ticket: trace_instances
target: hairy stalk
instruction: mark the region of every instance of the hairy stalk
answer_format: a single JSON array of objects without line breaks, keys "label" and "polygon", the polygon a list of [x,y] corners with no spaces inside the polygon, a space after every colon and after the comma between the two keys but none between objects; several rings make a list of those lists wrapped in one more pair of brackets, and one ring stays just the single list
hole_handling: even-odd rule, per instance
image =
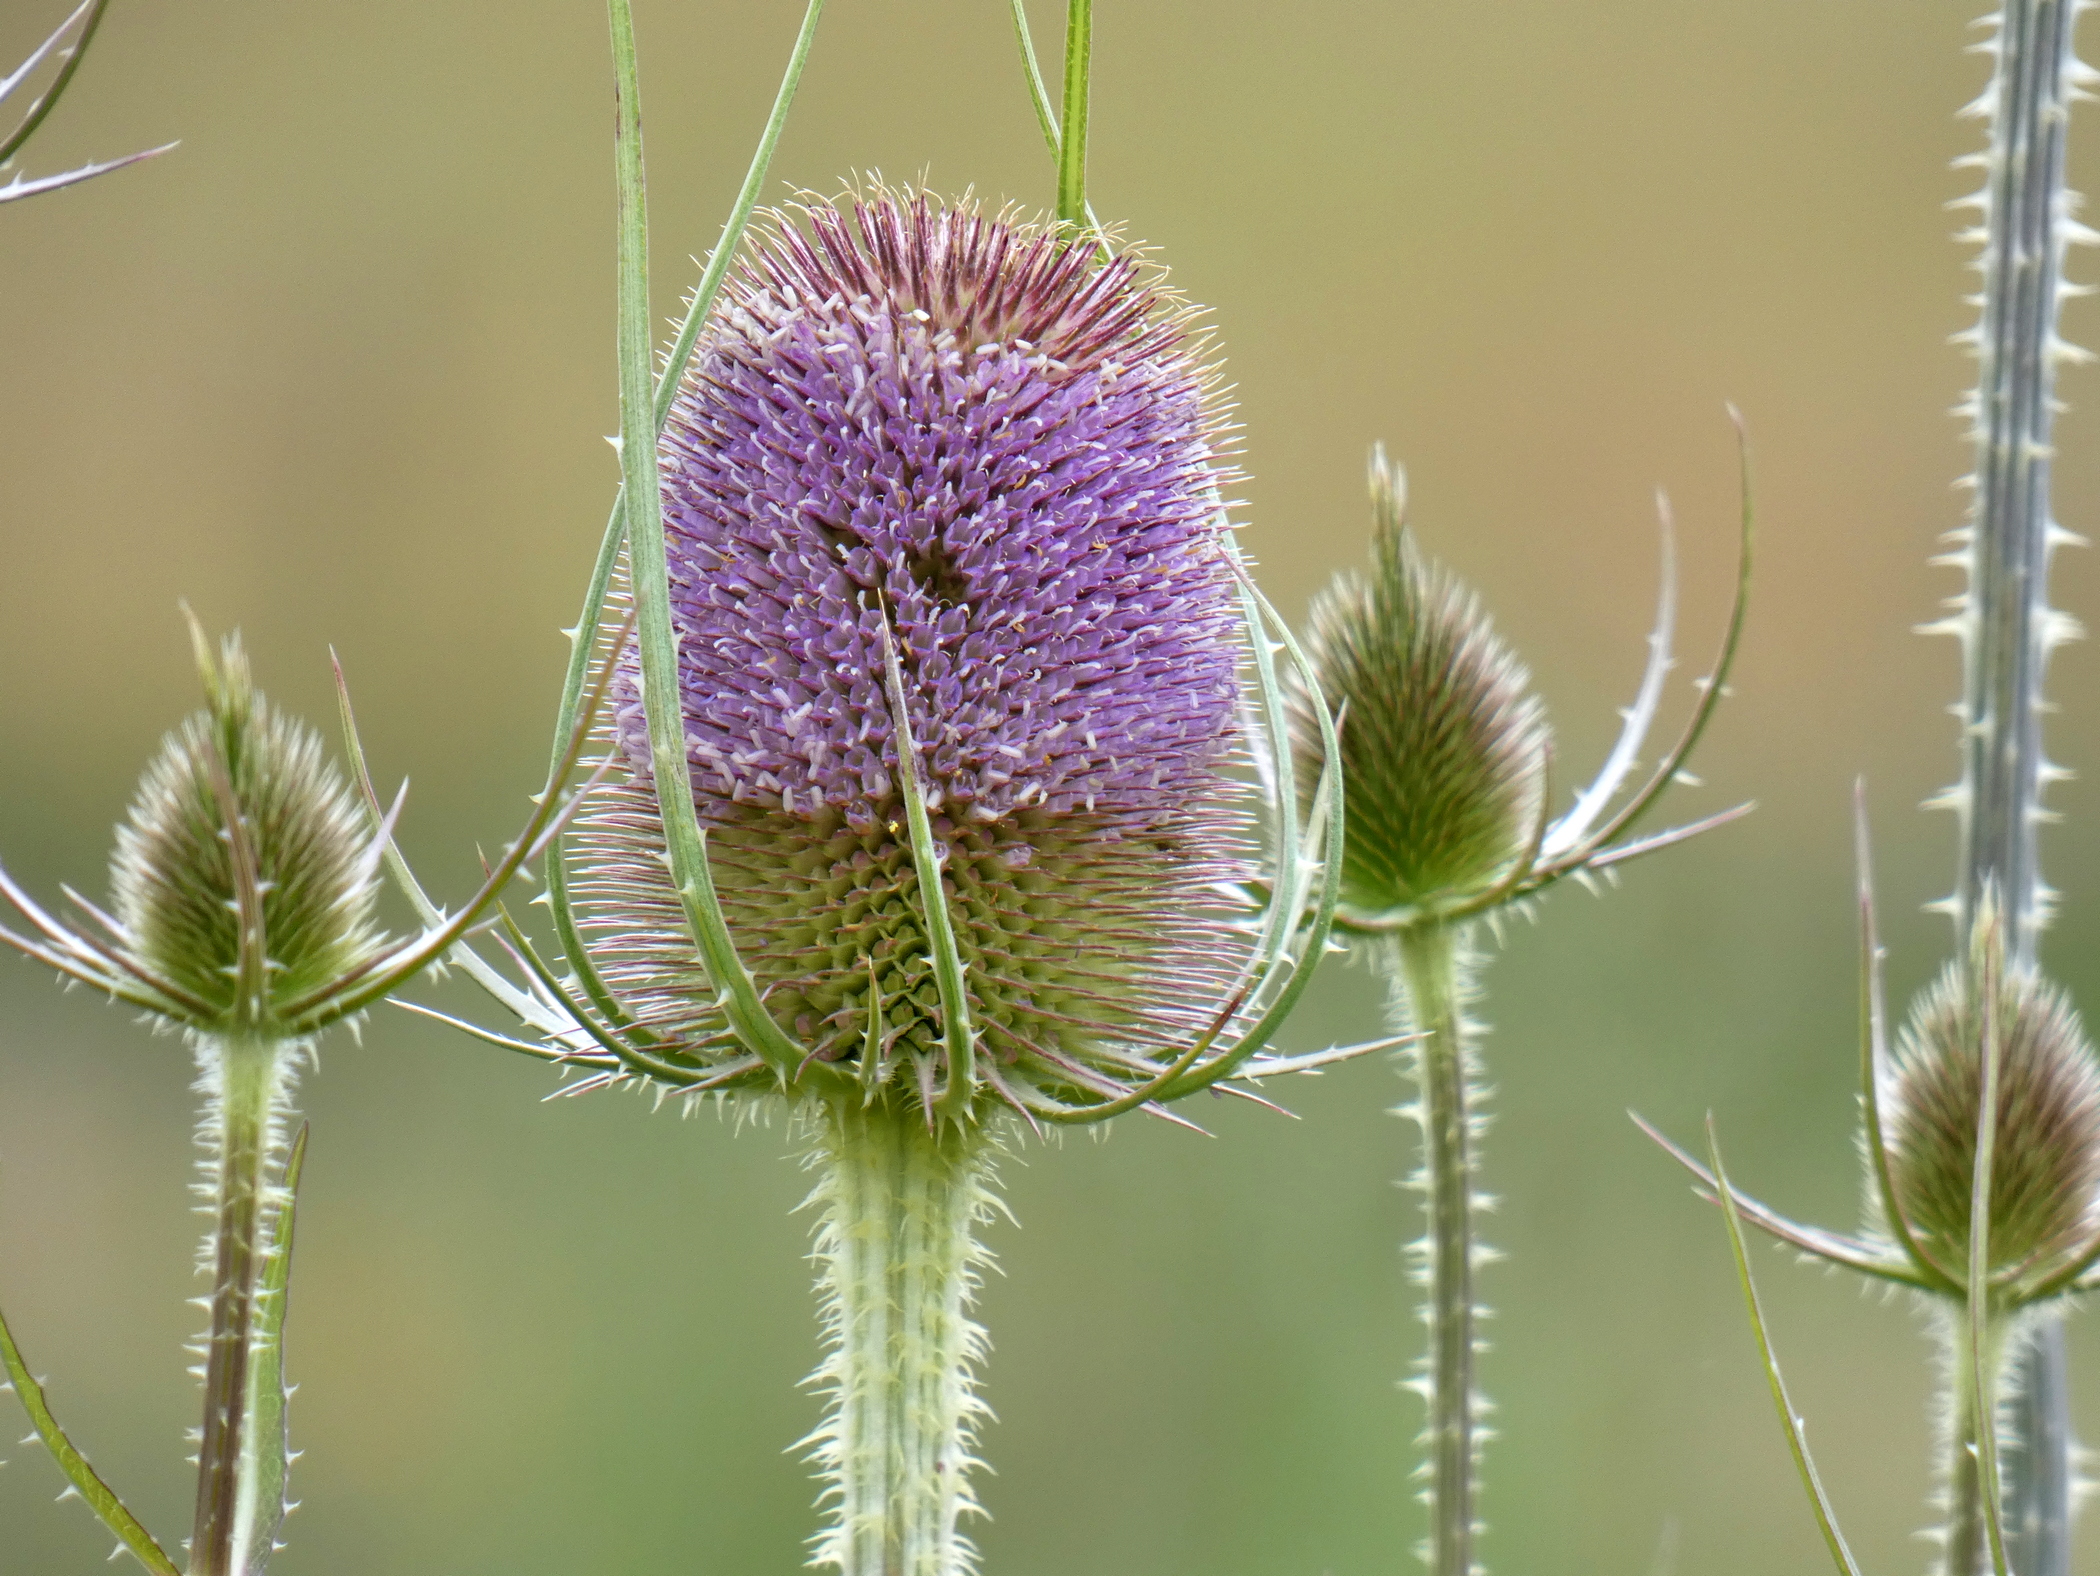
[{"label": "hairy stalk", "polygon": [[[1958,812],[1961,824],[1957,888],[1948,901],[1963,949],[1986,890],[1995,890],[2006,921],[2010,965],[2030,969],[2054,896],[2041,880],[2036,846],[2045,786],[2063,774],[2043,756],[2043,676],[2052,648],[2075,633],[2073,621],[2048,607],[2047,575],[2054,548],[2074,540],[2052,518],[2050,495],[2054,375],[2058,363],[2084,355],[2057,336],[2065,248],[2089,234],[2073,221],[2065,173],[2065,137],[2070,106],[2086,73],[2071,50],[2078,0],[2009,0],[1997,16],[1992,84],[1968,112],[1990,119],[1989,150],[1968,162],[1984,171],[1984,188],[1970,200],[1983,221],[1967,238],[1981,242],[1981,319],[1968,338],[1980,363],[1978,387],[1966,407],[1977,449],[1974,511],[1947,561],[1967,570],[1968,583],[1953,616],[1933,628],[1960,636],[1964,652],[1962,778],[1935,802]],[[2061,1322],[2050,1316],[2021,1350],[2005,1488],[2013,1567],[2024,1576],[2068,1576],[2072,1441]]]},{"label": "hairy stalk", "polygon": [[1966,1309],[1949,1319],[1947,1370],[1948,1395],[1946,1477],[1947,1513],[1944,1576],[1990,1576],[1995,1567],[1984,1503],[1984,1464],[1980,1443],[1986,1421],[1998,1427],[2000,1387],[1995,1379],[2002,1372],[2007,1333],[2003,1316],[1990,1314],[1983,1332],[1985,1394],[1980,1392],[1975,1376],[1978,1365],[1972,1361],[1972,1331]]},{"label": "hairy stalk", "polygon": [[816,1251],[827,1357],[812,1378],[829,1393],[829,1415],[806,1442],[825,1479],[831,1523],[815,1540],[814,1564],[835,1566],[846,1576],[959,1576],[974,1569],[974,1549],[955,1527],[960,1512],[978,1510],[968,1484],[975,1419],[984,1410],[973,1389],[971,1368],[984,1349],[983,1331],[967,1315],[983,1254],[973,1230],[997,1206],[988,1187],[988,1139],[976,1124],[930,1126],[925,1113],[848,1100],[823,1103],[812,1164],[822,1175],[811,1201],[822,1208]]},{"label": "hairy stalk", "polygon": [[269,1177],[281,1143],[283,1107],[288,1093],[283,1041],[233,1037],[200,1043],[200,1087],[207,1099],[200,1140],[216,1152],[205,1164],[216,1225],[203,1250],[214,1275],[204,1377],[205,1399],[199,1451],[198,1491],[188,1576],[252,1576],[264,1569],[282,1513],[282,1499],[267,1504],[266,1483],[282,1480],[267,1464],[282,1455],[283,1442],[257,1426],[258,1327],[266,1320],[260,1290],[284,1199]]},{"label": "hairy stalk", "polygon": [[1418,1246],[1429,1294],[1429,1348],[1419,1383],[1429,1414],[1421,1439],[1428,1451],[1429,1565],[1435,1576],[1471,1576],[1476,1519],[1476,1477],[1480,1447],[1475,1370],[1478,1310],[1472,1285],[1476,1254],[1472,1231],[1475,1116],[1469,1111],[1470,1063],[1463,1008],[1468,992],[1469,949],[1464,927],[1431,922],[1397,933],[1389,963],[1398,1031],[1423,1035],[1409,1050],[1420,1093],[1412,1112],[1423,1131],[1424,1160],[1415,1185],[1426,1195],[1429,1232]]}]

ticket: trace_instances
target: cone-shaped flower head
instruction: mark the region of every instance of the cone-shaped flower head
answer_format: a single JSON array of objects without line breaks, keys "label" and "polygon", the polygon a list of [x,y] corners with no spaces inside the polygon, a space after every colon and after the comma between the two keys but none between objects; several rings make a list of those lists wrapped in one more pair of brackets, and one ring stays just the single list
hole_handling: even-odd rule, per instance
[{"label": "cone-shaped flower head", "polygon": [[[2063,992],[2025,970],[2004,967],[1996,911],[1987,904],[1974,927],[1970,957],[1952,962],[1921,995],[1901,1036],[1883,1118],[1896,1203],[1921,1249],[1956,1276],[1966,1263],[1981,1103],[1985,1013],[1990,1012],[1998,1070],[1989,1206],[1988,1256],[1992,1273],[2020,1267],[2022,1283],[2037,1283],[2088,1254],[2100,1239],[2100,1072],[2077,1015]],[[1986,1008],[1986,980],[1996,997]]]},{"label": "cone-shaped flower head", "polygon": [[172,999],[190,1004],[177,1016],[198,1030],[298,1032],[278,1023],[280,1009],[363,967],[379,956],[384,941],[372,924],[376,863],[365,819],[313,730],[269,705],[253,688],[247,660],[236,636],[226,639],[216,663],[199,635],[197,652],[208,704],[168,735],[142,778],[112,858],[113,905],[124,952],[140,973],[165,984]]},{"label": "cone-shaped flower head", "polygon": [[[885,666],[893,652],[979,1045],[977,1072],[994,1098],[1036,1110],[1117,1094],[1208,1023],[1225,993],[1230,933],[1211,893],[1245,874],[1246,810],[1221,770],[1236,744],[1238,638],[1232,581],[1220,544],[1219,414],[1187,315],[1140,260],[916,194],[875,193],[842,212],[823,204],[783,217],[730,285],[672,409],[662,463],[671,592],[693,790],[726,920],[774,1018],[820,1062],[922,1098],[945,1078],[940,1008]],[[614,727],[635,780],[597,793],[579,823],[586,865],[578,889],[602,974],[644,1026],[702,1061],[735,1059],[664,872],[643,712],[630,675]]]},{"label": "cone-shaped flower head", "polygon": [[[1308,648],[1327,702],[1341,720],[1341,762],[1348,818],[1339,914],[1344,925],[1430,912],[1490,889],[1524,857],[1539,828],[1549,734],[1523,668],[1495,634],[1475,595],[1442,567],[1424,559],[1404,525],[1404,482],[1377,450],[1370,465],[1373,524],[1371,570],[1344,574],[1314,602]],[[1301,688],[1294,694],[1293,743],[1307,805],[1322,762],[1319,737]]]}]

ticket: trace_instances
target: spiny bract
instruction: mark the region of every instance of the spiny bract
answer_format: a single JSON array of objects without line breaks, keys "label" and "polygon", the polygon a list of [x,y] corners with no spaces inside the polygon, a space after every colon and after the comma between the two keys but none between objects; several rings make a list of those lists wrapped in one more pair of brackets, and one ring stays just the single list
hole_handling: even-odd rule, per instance
[{"label": "spiny bract", "polygon": [[[882,193],[778,216],[710,321],[672,412],[661,455],[671,591],[693,791],[726,918],[775,1019],[823,1062],[859,1063],[867,1054],[871,990],[880,1025],[864,1084],[925,1099],[944,1077],[939,1004],[904,809],[884,653],[894,647],[989,1094],[1021,1109],[1119,1095],[1205,1028],[1228,988],[1230,929],[1215,892],[1248,873],[1245,797],[1222,772],[1236,748],[1240,644],[1231,576],[1221,549],[1220,415],[1189,315],[1137,257],[918,194]],[[612,728],[632,778],[597,792],[578,823],[579,895],[598,967],[642,1025],[704,1060],[734,1057],[665,873],[643,711],[629,657]]]}]

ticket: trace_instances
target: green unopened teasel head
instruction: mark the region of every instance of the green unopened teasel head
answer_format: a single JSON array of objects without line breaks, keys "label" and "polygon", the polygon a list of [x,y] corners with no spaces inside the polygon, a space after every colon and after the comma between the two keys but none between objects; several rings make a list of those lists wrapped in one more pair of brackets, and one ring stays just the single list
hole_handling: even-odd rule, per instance
[{"label": "green unopened teasel head", "polygon": [[2004,966],[2002,926],[1991,911],[1979,918],[1969,958],[1951,963],[1919,997],[1899,1041],[1884,1117],[1895,1202],[1921,1248],[1941,1265],[1958,1267],[1967,1261],[1982,1091],[1986,1012],[1998,1066],[1987,1247],[1991,1274],[2018,1271],[2022,1284],[2041,1281],[2088,1254],[2100,1237],[2100,1072],[2078,1015],[2063,992],[2028,970]]},{"label": "green unopened teasel head", "polygon": [[[1550,733],[1525,671],[1493,629],[1476,596],[1448,571],[1423,556],[1405,525],[1403,476],[1377,449],[1369,467],[1373,522],[1371,568],[1344,574],[1314,604],[1308,646],[1328,704],[1340,716],[1341,761],[1349,819],[1340,908],[1346,920],[1377,920],[1432,908],[1489,890],[1524,858],[1541,814]],[[1321,763],[1319,738],[1301,689],[1295,698],[1293,746],[1306,766],[1299,775],[1307,803]]]},{"label": "green unopened teasel head", "polygon": [[[279,1009],[372,962],[385,944],[372,919],[376,887],[371,831],[314,729],[274,708],[256,691],[238,636],[226,638],[216,658],[192,626],[208,704],[169,734],[144,773],[126,819],[119,827],[112,863],[113,905],[125,952],[141,973],[163,983],[189,1027],[216,1032],[278,1028]],[[244,938],[244,929],[259,923],[260,935]]]}]

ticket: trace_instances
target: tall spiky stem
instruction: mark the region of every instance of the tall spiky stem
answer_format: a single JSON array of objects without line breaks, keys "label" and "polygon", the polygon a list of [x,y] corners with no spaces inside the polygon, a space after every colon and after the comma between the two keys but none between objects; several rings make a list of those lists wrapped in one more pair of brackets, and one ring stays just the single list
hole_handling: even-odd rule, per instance
[{"label": "tall spiky stem", "polygon": [[214,1227],[203,1248],[214,1277],[204,1367],[205,1398],[198,1459],[198,1490],[188,1576],[254,1576],[264,1570],[283,1511],[281,1475],[270,1464],[282,1457],[283,1439],[270,1439],[258,1422],[259,1345],[269,1320],[261,1301],[265,1265],[275,1246],[285,1196],[270,1180],[282,1146],[282,1119],[288,1092],[286,1045],[280,1040],[233,1037],[203,1041],[199,1046],[200,1088],[207,1100],[199,1140],[213,1153],[203,1166]]},{"label": "tall spiky stem", "polygon": [[812,1163],[822,1174],[811,1200],[822,1208],[816,1251],[827,1357],[813,1378],[829,1392],[829,1414],[806,1442],[826,1481],[831,1523],[815,1540],[813,1564],[836,1566],[844,1576],[963,1576],[974,1568],[974,1549],[956,1529],[960,1513],[978,1511],[969,1483],[975,1418],[985,1410],[974,1392],[971,1369],[984,1350],[983,1330],[967,1316],[984,1255],[974,1230],[997,1206],[988,1186],[989,1139],[975,1124],[931,1126],[925,1112],[844,1101],[824,1105]]},{"label": "tall spiky stem", "polygon": [[1471,1110],[1470,1027],[1463,1016],[1471,964],[1465,927],[1430,922],[1397,933],[1385,964],[1391,986],[1396,1031],[1420,1034],[1407,1052],[1420,1093],[1411,1113],[1421,1126],[1425,1156],[1413,1183],[1425,1196],[1429,1230],[1415,1249],[1428,1291],[1429,1346],[1416,1387],[1424,1396],[1429,1413],[1423,1432],[1431,1527],[1425,1553],[1433,1576],[1472,1576],[1477,1519],[1475,1478],[1480,1455],[1479,1402],[1475,1381],[1478,1311],[1472,1282],[1478,1248],[1473,1239],[1475,1114]]},{"label": "tall spiky stem", "polygon": [[[1948,901],[1963,949],[1986,889],[1995,889],[2005,910],[2011,966],[2031,969],[2054,896],[2041,880],[2037,855],[2042,789],[2062,775],[2042,754],[2043,677],[2051,649],[2076,633],[2076,624],[2047,605],[2047,574],[2055,547],[2077,540],[2052,519],[2050,492],[2054,375],[2059,362],[2085,357],[2057,334],[2065,248],[2092,235],[2071,218],[2075,201],[2065,181],[2065,139],[2070,107],[2091,75],[2073,56],[2072,34],[2083,0],[2006,0],[1984,51],[1996,60],[1990,87],[1965,113],[1990,120],[1989,149],[1966,162],[1984,172],[1984,186],[1970,201],[1984,221],[1964,238],[1981,242],[1981,319],[1967,337],[1981,366],[1978,387],[1966,406],[1977,447],[1974,511],[1945,561],[1968,571],[1968,583],[1952,617],[1932,628],[1961,637],[1964,653],[1962,779],[1934,802],[1957,811],[1961,824],[1957,888]],[[2070,1446],[2067,1380],[2061,1325],[2053,1318],[2042,1321],[2020,1354],[2006,1486],[2012,1565],[2023,1576],[2069,1576]]]}]

